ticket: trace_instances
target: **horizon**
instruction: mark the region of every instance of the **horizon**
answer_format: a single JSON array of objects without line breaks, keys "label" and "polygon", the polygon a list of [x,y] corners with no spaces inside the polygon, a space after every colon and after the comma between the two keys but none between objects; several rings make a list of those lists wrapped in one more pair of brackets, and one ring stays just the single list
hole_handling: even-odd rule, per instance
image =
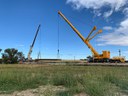
[{"label": "horizon", "polygon": [[[65,16],[79,31],[82,35],[86,38],[91,30],[96,25],[97,29],[94,33],[101,29],[104,31],[91,40],[90,43],[99,54],[101,54],[103,50],[107,50],[111,52],[111,58],[115,56],[119,56],[119,50],[121,50],[121,55],[128,59],[128,33],[128,0],[120,0],[120,2],[115,0],[114,1],[106,0],[102,0],[100,3],[96,0],[86,1],[88,0],[58,0],[54,1],[48,0],[11,0],[1,0],[0,3],[0,31],[1,35],[0,36],[1,40],[0,41],[2,51],[7,48],[15,48],[24,53],[26,58],[31,45],[34,38],[35,33],[39,24],[41,24],[41,27],[35,43],[31,57],[36,60],[39,51],[43,59],[49,58],[50,59],[54,59],[58,58],[58,48],[60,52],[59,57],[61,59],[84,59],[88,56],[92,56],[92,53],[88,47],[84,43],[63,19],[58,15],[59,9]],[[59,38],[58,36],[59,33]]]}]

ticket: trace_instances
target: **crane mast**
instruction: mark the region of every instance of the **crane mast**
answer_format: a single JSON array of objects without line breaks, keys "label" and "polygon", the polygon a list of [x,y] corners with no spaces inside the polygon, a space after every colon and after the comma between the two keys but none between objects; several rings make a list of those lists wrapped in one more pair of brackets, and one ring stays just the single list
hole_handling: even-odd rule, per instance
[{"label": "crane mast", "polygon": [[35,41],[37,37],[38,33],[40,29],[40,26],[42,25],[39,25],[36,32],[34,39],[31,46],[30,47],[28,54],[28,58],[27,56],[28,60],[31,60],[31,55],[33,47],[35,43]]}]

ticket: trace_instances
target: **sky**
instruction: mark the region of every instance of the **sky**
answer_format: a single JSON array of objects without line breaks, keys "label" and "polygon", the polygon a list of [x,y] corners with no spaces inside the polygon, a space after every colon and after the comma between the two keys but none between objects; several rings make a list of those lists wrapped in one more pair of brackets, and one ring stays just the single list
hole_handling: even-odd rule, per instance
[{"label": "sky", "polygon": [[41,24],[41,27],[35,43],[31,57],[35,59],[37,58],[39,52],[41,52],[41,58],[54,58],[54,59],[58,58],[57,51],[59,48],[59,58],[64,59],[84,59],[88,56],[93,54],[84,43],[70,27],[58,14],[59,9],[67,18],[79,31],[82,35],[86,38],[94,26],[98,27],[97,28],[96,32],[102,28],[103,33],[99,34],[94,38],[90,42],[91,44],[100,55],[103,50],[107,50],[111,52],[111,58],[114,56],[119,56],[119,48],[121,51],[121,55],[128,59],[128,4],[128,0],[99,0],[85,0],[0,0],[0,48],[3,49],[2,54],[6,48],[15,48],[24,53],[25,57],[27,57],[28,52],[32,43],[36,31],[39,24]]}]

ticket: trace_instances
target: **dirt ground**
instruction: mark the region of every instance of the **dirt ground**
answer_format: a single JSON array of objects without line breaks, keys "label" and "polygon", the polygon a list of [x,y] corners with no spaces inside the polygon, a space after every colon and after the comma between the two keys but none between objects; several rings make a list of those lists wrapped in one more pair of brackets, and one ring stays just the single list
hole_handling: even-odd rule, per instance
[{"label": "dirt ground", "polygon": [[[11,94],[0,94],[0,96],[56,96],[56,93],[62,91],[66,91],[66,88],[62,86],[56,86],[48,85],[46,86],[41,86],[35,89],[29,89],[22,91],[18,91],[14,92]],[[90,96],[84,93],[80,93],[80,94],[73,95],[76,96]]]},{"label": "dirt ground", "polygon": [[19,92],[18,91],[14,92],[11,94],[0,94],[0,96],[55,96],[56,93],[60,91],[65,91],[66,89],[65,88],[61,86],[56,86],[49,85],[45,86],[41,86],[35,89],[29,89]]}]

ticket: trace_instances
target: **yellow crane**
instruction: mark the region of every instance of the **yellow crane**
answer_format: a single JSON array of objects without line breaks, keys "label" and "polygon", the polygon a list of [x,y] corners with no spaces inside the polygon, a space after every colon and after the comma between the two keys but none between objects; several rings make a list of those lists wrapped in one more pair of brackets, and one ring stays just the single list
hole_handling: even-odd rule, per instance
[{"label": "yellow crane", "polygon": [[102,54],[99,54],[92,46],[92,45],[88,42],[92,39],[98,34],[102,32],[102,30],[100,30],[91,37],[90,37],[92,33],[96,30],[96,26],[93,27],[93,28],[87,37],[88,38],[84,38],[82,35],[72,24],[59,10],[58,13],[70,26],[74,31],[75,33],[76,31],[76,33],[88,47],[91,51],[93,54],[93,61],[96,62],[109,62],[110,58],[110,51],[102,51]]}]

